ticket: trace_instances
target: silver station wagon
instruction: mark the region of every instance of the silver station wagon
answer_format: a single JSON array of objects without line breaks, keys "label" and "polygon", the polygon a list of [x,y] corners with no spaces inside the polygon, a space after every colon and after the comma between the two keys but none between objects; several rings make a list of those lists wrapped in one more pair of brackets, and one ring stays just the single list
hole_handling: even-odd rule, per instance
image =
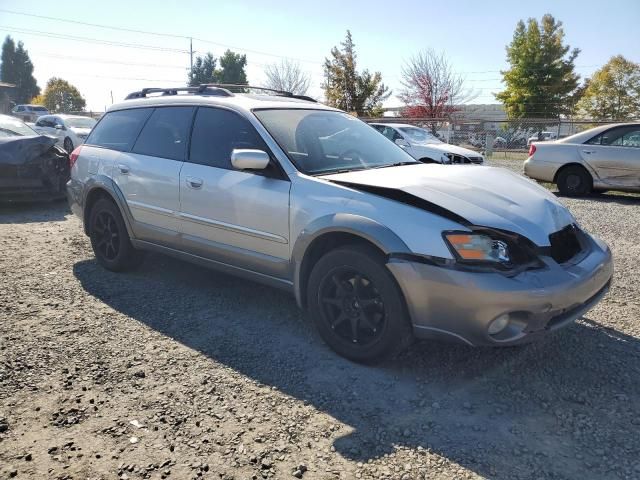
[{"label": "silver station wagon", "polygon": [[147,89],[130,94],[127,100],[110,108],[82,145],[73,151],[68,196],[72,210],[82,218],[98,262],[109,270],[122,271],[140,263],[144,249],[160,252],[291,291],[330,348],[354,361],[374,361],[404,349],[415,338],[443,338],[478,346],[514,345],[535,339],[570,323],[594,306],[608,290],[613,272],[611,252],[603,242],[582,230],[570,212],[547,190],[518,175],[499,168],[421,164],[372,127],[343,112],[285,92],[265,94],[233,93],[229,86],[207,85],[176,89]]}]

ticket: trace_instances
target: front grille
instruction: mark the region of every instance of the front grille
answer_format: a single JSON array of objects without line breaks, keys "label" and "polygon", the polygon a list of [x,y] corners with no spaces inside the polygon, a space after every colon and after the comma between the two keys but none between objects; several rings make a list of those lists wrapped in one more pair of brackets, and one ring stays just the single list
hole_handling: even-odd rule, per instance
[{"label": "front grille", "polygon": [[558,231],[549,235],[549,239],[551,247],[551,256],[557,263],[564,263],[569,261],[582,251],[582,247],[579,238],[579,229],[573,224],[572,224]]},{"label": "front grille", "polygon": [[483,159],[482,157],[472,156],[470,157],[468,157],[471,163],[478,164],[479,164],[483,163]]}]

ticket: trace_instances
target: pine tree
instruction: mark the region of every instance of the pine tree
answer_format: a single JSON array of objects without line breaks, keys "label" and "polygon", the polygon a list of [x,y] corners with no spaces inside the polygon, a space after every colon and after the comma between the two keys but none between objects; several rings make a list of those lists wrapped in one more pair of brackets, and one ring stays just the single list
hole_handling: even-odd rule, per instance
[{"label": "pine tree", "polygon": [[247,62],[246,55],[237,54],[229,50],[227,50],[219,59],[220,69],[215,70],[214,77],[216,83],[242,85],[248,84],[245,69]]},{"label": "pine tree", "polygon": [[2,61],[0,68],[0,81],[10,83],[16,86],[12,90],[11,95],[16,103],[21,104],[27,103],[34,97],[40,94],[40,89],[37,85],[37,82],[33,75],[34,68],[27,51],[22,42],[18,42],[17,47],[11,37],[7,36],[3,44],[1,57]]},{"label": "pine tree", "polygon": [[188,83],[191,86],[197,86],[202,84],[213,83],[216,81],[214,75],[216,64],[216,58],[209,52],[203,57],[197,57],[189,76]]},{"label": "pine tree", "polygon": [[324,71],[325,81],[323,87],[328,105],[363,116],[377,116],[382,114],[382,104],[391,94],[383,83],[380,72],[370,73],[367,69],[358,74],[357,67],[357,58],[351,32],[347,30],[345,41],[341,43],[341,49],[334,47],[331,52],[332,59],[325,59]]}]

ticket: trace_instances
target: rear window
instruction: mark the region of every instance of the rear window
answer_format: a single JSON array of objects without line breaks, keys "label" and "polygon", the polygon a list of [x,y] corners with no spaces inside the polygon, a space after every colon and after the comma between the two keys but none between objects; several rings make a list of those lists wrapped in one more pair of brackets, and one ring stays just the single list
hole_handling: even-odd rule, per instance
[{"label": "rear window", "polygon": [[131,148],[144,124],[151,114],[153,108],[137,108],[139,109],[121,110],[107,113],[92,131],[87,140],[86,144],[122,151],[129,151]]},{"label": "rear window", "polygon": [[131,152],[145,155],[177,160],[184,160],[190,127],[194,109],[193,107],[162,107],[156,109],[146,123]]}]

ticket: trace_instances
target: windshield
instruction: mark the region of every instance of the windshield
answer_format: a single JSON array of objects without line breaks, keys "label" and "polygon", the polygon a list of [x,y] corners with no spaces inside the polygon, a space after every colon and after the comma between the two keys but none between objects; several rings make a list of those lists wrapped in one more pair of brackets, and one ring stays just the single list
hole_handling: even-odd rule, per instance
[{"label": "windshield", "polygon": [[90,117],[65,117],[64,121],[67,127],[82,128],[87,128],[91,129],[97,123],[96,120]]},{"label": "windshield", "polygon": [[27,125],[21,121],[19,119],[7,116],[0,116],[0,136],[4,137],[19,136],[34,136],[39,134]]},{"label": "windshield", "polygon": [[388,166],[400,163],[419,163],[369,125],[346,113],[333,111],[294,109],[266,109],[253,112],[300,171],[313,175]]},{"label": "windshield", "polygon": [[413,127],[402,127],[398,129],[403,133],[407,134],[413,142],[417,143],[430,144],[438,144],[443,142],[426,130],[421,128]]}]

